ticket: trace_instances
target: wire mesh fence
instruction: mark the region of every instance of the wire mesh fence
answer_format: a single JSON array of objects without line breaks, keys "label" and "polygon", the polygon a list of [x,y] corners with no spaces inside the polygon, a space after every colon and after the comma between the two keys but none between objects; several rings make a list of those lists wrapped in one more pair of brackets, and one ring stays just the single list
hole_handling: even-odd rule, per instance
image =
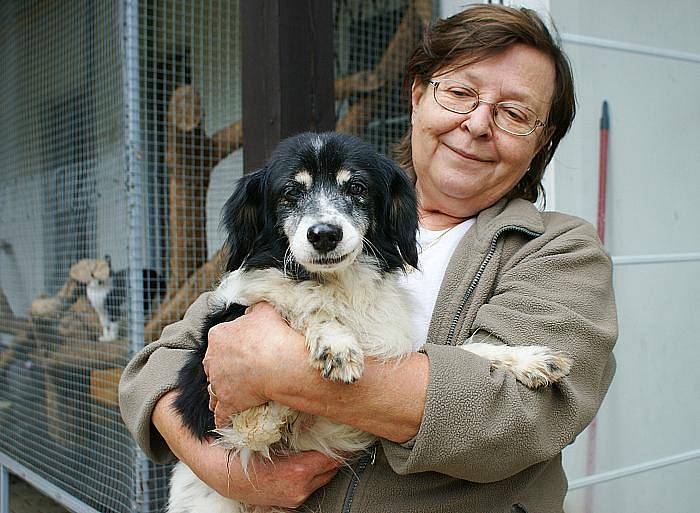
[{"label": "wire mesh fence", "polygon": [[[238,1],[223,0],[83,0],[68,2],[0,0],[0,61],[4,75],[0,85],[0,252],[0,454],[83,504],[88,512],[162,511],[167,497],[168,467],[148,464],[123,426],[117,406],[117,386],[120,373],[136,349],[158,338],[163,327],[179,319],[199,294],[213,286],[219,275],[223,235],[218,229],[220,211],[242,169],[241,85]],[[361,135],[387,154],[408,127],[407,97],[401,95],[404,62],[432,13],[431,0],[338,0],[334,1],[336,129]]]},{"label": "wire mesh fence", "polygon": [[404,134],[409,125],[408,99],[404,93],[408,85],[404,72],[406,63],[425,27],[433,17],[432,0],[392,0],[381,2],[370,0],[335,0],[334,5],[335,59],[336,130],[355,134],[369,141],[380,151],[391,155],[394,146]]}]

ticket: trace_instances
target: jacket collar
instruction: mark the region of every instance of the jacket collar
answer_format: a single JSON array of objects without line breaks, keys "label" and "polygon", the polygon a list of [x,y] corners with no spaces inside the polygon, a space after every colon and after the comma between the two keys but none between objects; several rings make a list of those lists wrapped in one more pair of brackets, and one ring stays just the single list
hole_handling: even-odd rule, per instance
[{"label": "jacket collar", "polygon": [[490,244],[494,236],[501,230],[511,227],[517,227],[541,235],[545,230],[542,216],[533,203],[522,199],[501,199],[496,203],[480,212],[473,227],[477,242],[481,244]]}]

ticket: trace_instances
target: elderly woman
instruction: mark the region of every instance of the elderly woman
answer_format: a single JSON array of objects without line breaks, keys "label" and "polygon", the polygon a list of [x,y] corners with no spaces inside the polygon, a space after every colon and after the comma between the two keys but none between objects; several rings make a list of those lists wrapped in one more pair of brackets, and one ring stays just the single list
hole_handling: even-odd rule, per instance
[{"label": "elderly woman", "polygon": [[[567,60],[537,15],[530,10],[486,5],[471,8],[432,27],[407,64],[411,87],[411,129],[401,144],[400,165],[413,174],[420,205],[420,272],[407,273],[405,282],[420,307],[415,319],[418,351],[389,367],[368,361],[362,378],[351,387],[324,380],[306,362],[304,337],[291,329],[269,304],[251,306],[246,315],[211,333],[205,368],[215,394],[210,403],[219,424],[232,413],[272,400],[312,414],[321,415],[381,436],[377,450],[353,465],[354,472],[337,472],[337,463],[313,451],[255,464],[249,480],[236,459],[228,460],[226,451],[196,441],[170,409],[177,372],[206,311],[206,295],[198,300],[182,321],[165,329],[161,340],[139,354],[125,371],[120,390],[124,418],[147,455],[160,462],[178,456],[203,480],[219,492],[251,504],[297,507],[303,503],[313,511],[531,513],[561,513],[567,486],[560,455],[593,418],[613,378],[616,320],[611,281],[611,263],[590,224],[558,213],[540,213],[534,206],[544,169],[574,118],[573,81]],[[469,340],[512,345],[542,344],[568,353],[574,360],[570,375],[552,387],[528,390],[507,372],[491,371],[488,361],[453,346]]]}]

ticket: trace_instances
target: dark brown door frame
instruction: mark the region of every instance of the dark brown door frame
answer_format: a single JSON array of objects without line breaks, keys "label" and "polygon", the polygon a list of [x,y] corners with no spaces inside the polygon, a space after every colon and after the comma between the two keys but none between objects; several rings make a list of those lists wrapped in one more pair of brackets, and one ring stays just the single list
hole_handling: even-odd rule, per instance
[{"label": "dark brown door frame", "polygon": [[333,29],[331,0],[240,0],[240,17],[242,60],[242,102],[244,169],[248,172],[261,167],[281,139],[303,131],[319,131],[332,130],[335,123],[333,88]]}]

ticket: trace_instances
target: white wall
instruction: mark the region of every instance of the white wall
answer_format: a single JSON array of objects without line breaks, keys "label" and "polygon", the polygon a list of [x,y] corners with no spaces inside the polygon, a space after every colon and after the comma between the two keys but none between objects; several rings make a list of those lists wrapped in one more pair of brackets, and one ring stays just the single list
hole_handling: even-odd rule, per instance
[{"label": "white wall", "polygon": [[[611,118],[609,145],[606,244],[613,257],[679,254],[691,257],[700,254],[700,228],[696,196],[700,188],[698,132],[700,63],[568,42],[564,46],[573,63],[580,111],[574,127],[556,157],[556,207],[594,221],[596,215],[599,121],[602,100],[609,101]],[[616,264],[615,281],[621,334],[615,351],[619,370],[598,418],[594,473],[627,470],[667,458],[695,454],[700,450],[699,374],[693,370],[700,362],[698,299],[700,295],[700,261],[668,262],[642,265]],[[697,32],[700,6],[695,0],[683,0],[668,6],[652,1],[551,0],[552,15],[565,37],[572,34],[671,50],[700,53],[700,36]],[[700,461],[696,460],[601,484],[588,493],[595,512],[659,512],[690,513],[698,510],[695,495]],[[564,454],[569,476],[573,481],[584,476],[588,437],[586,433]],[[585,490],[570,493],[566,505],[569,513],[585,512]]]}]

